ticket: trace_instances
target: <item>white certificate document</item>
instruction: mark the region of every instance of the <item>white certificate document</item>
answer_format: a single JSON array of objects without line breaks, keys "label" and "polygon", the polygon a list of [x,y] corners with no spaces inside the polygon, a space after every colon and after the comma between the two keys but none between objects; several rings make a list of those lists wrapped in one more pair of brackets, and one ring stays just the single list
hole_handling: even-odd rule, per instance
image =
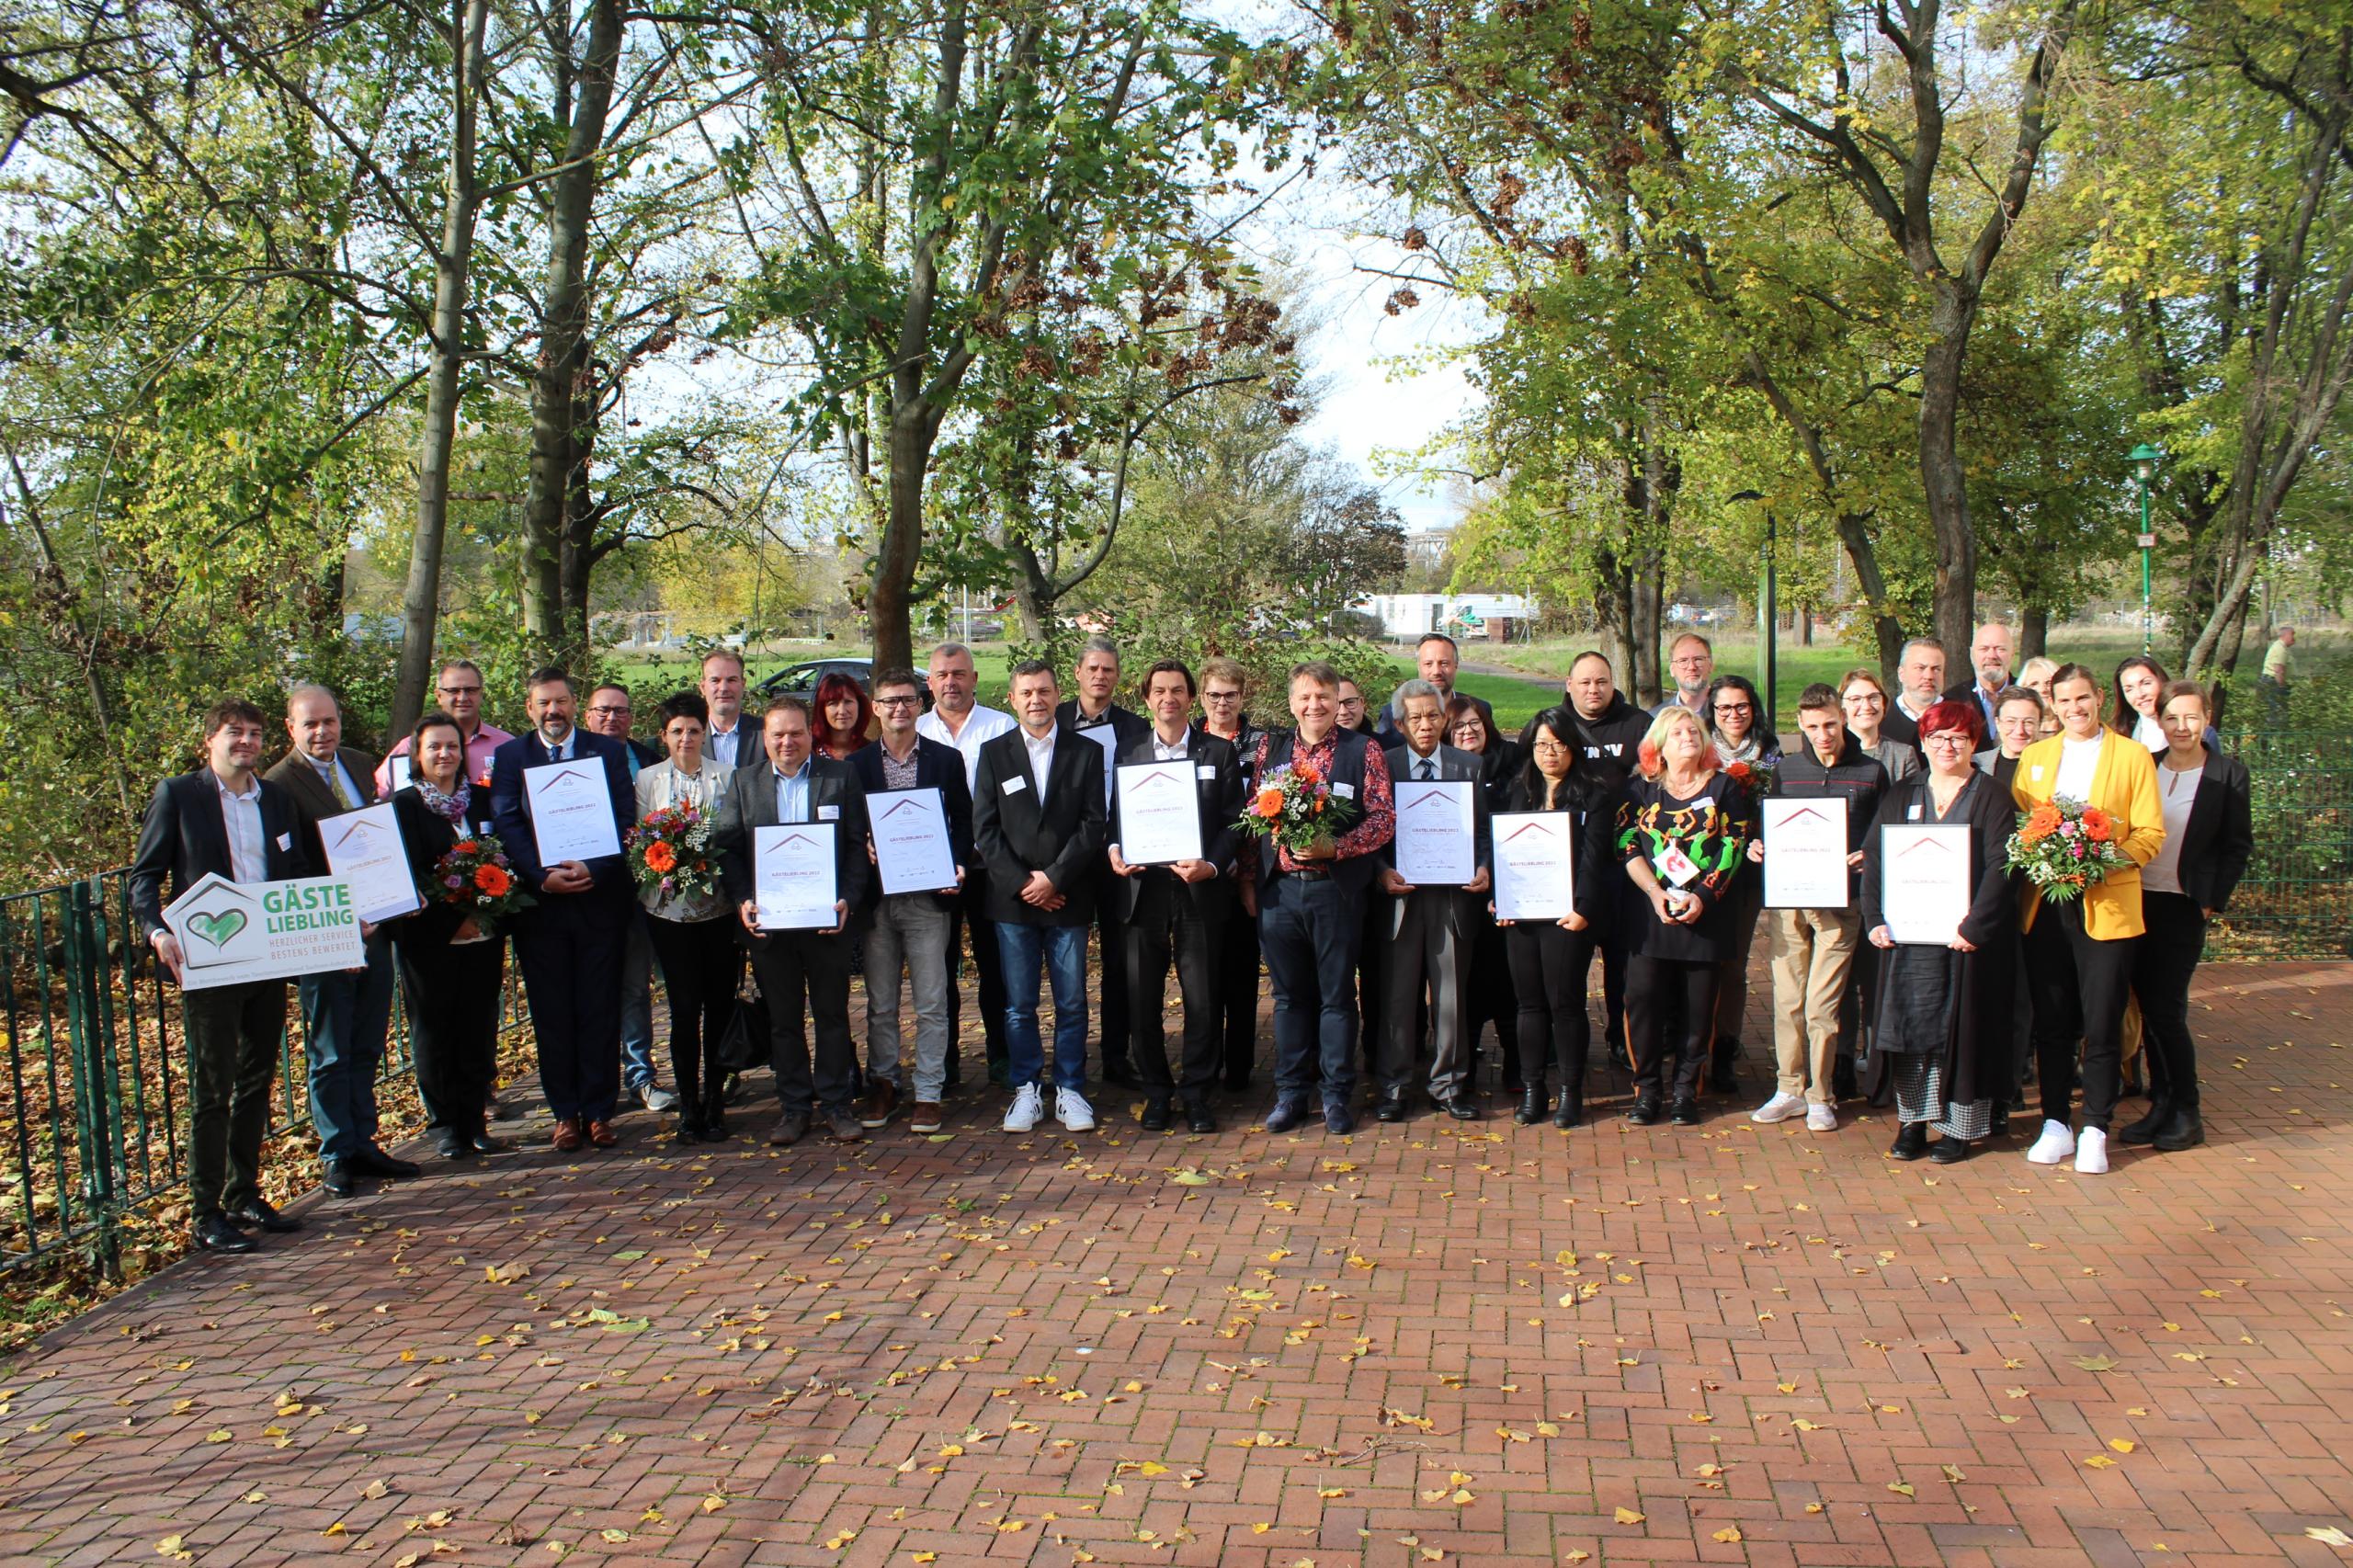
[{"label": "white certificate document", "polygon": [[1193,764],[1188,760],[1120,766],[1117,770],[1121,858],[1131,865],[1162,865],[1202,858],[1202,845]]},{"label": "white certificate document", "polygon": [[886,895],[951,891],[957,887],[956,871],[940,791],[933,787],[905,790],[875,792],[868,800],[876,862],[882,891]]},{"label": "white certificate document", "polygon": [[585,861],[622,853],[611,798],[608,792],[602,758],[592,756],[524,768],[522,778],[541,867],[550,869],[565,860]]},{"label": "white certificate document", "polygon": [[1955,937],[1970,905],[1970,827],[1965,824],[1891,824],[1882,828],[1881,907],[1892,938],[1898,943],[1946,945]]},{"label": "white certificate document", "polygon": [[1768,797],[1762,800],[1764,905],[1774,908],[1846,909],[1848,905],[1850,881],[1847,865],[1847,801],[1843,798],[1797,799]]},{"label": "white certificate document", "polygon": [[1574,866],[1576,832],[1573,815],[1565,812],[1498,813],[1492,819],[1495,915],[1498,919],[1558,921],[1574,912]]},{"label": "white certificate document", "polygon": [[372,924],[414,911],[422,906],[392,805],[384,803],[326,819],[318,824],[323,845],[332,873],[347,883],[359,918]]},{"label": "white certificate document", "polygon": [[841,922],[836,905],[835,823],[813,823],[755,827],[755,884],[757,922],[766,930],[830,929]]},{"label": "white certificate document", "polygon": [[242,884],[209,872],[162,911],[165,924],[179,941],[183,956],[183,989],[190,991],[260,980],[338,971],[360,967],[367,962],[352,892],[339,876]]},{"label": "white certificate document", "polygon": [[1476,876],[1473,782],[1427,782],[1408,780],[1394,785],[1395,816],[1394,845],[1397,873],[1410,885],[1462,885]]}]

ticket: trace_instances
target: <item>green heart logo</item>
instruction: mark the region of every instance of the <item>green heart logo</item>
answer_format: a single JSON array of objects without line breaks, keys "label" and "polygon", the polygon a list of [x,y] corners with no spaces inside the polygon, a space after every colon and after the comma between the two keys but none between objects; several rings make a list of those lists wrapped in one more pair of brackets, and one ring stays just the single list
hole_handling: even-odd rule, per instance
[{"label": "green heart logo", "polygon": [[188,917],[187,925],[191,933],[201,937],[217,948],[223,948],[245,927],[249,920],[244,910],[233,908],[220,913],[200,912]]}]

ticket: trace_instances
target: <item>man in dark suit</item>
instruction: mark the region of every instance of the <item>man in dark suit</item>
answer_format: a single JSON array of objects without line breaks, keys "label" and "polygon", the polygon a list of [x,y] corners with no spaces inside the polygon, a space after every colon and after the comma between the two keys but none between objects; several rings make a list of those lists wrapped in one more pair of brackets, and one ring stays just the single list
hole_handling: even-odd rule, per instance
[{"label": "man in dark suit", "polygon": [[[735,770],[713,832],[726,890],[750,937],[750,959],[771,1017],[771,1055],[782,1109],[767,1141],[774,1147],[792,1146],[808,1134],[813,1097],[835,1139],[858,1142],[866,1136],[852,1102],[856,1054],[847,1016],[851,960],[849,918],[866,903],[871,877],[865,793],[849,764],[813,754],[810,706],[799,697],[780,697],[769,702],[761,725],[766,760]],[[756,880],[758,829],[796,824],[832,826],[835,865],[835,921],[830,926],[769,930],[759,920]],[[813,1056],[807,1025],[814,1021]]]},{"label": "man in dark suit", "polygon": [[982,745],[974,789],[974,841],[988,875],[986,914],[995,926],[1007,996],[1007,1082],[1015,1096],[1003,1124],[1006,1131],[1029,1132],[1041,1118],[1044,1058],[1037,1013],[1041,965],[1051,972],[1055,1015],[1053,1070],[1057,1119],[1066,1131],[1091,1131],[1096,1119],[1083,1092],[1086,1077],[1086,937],[1093,920],[1108,830],[1102,748],[1056,722],[1057,683],[1051,665],[1031,659],[1015,666],[1009,698],[1018,727]]},{"label": "man in dark suit", "polygon": [[[1113,701],[1122,667],[1117,645],[1108,637],[1093,636],[1083,646],[1074,669],[1074,696],[1058,704],[1057,722],[1105,749],[1107,811],[1109,807],[1108,789],[1116,770],[1116,759],[1150,732],[1146,720]],[[1096,919],[1102,969],[1098,984],[1100,1016],[1097,1035],[1102,1081],[1129,1088],[1143,1084],[1131,1052],[1131,1027],[1126,967],[1123,961],[1125,912],[1115,898],[1098,899]]]},{"label": "man in dark suit", "polygon": [[1418,1054],[1421,1004],[1427,988],[1433,1042],[1427,1088],[1435,1104],[1460,1120],[1483,1116],[1469,1081],[1467,1010],[1463,993],[1475,937],[1473,900],[1483,900],[1491,884],[1491,847],[1480,757],[1442,744],[1446,701],[1431,683],[1417,679],[1401,684],[1392,705],[1401,716],[1403,739],[1386,754],[1395,790],[1398,837],[1412,832],[1419,807],[1416,784],[1452,783],[1471,785],[1475,845],[1474,877],[1460,886],[1415,886],[1398,873],[1394,841],[1385,849],[1378,883],[1389,897],[1384,1001],[1385,1038],[1380,1047],[1377,1119],[1387,1123],[1403,1119]]},{"label": "man in dark suit", "polygon": [[[128,883],[131,910],[140,930],[176,981],[183,977],[184,955],[163,916],[166,883],[175,899],[210,874],[245,883],[301,879],[323,870],[314,824],[291,794],[256,777],[267,722],[260,709],[240,699],[217,702],[203,719],[207,765],[158,783],[143,821]],[[272,978],[184,992],[182,1010],[188,1053],[190,1116],[188,1164],[194,1244],[202,1250],[243,1253],[256,1245],[240,1224],[272,1232],[293,1232],[301,1222],[278,1212],[260,1194],[257,1173],[285,1015],[286,982]]]},{"label": "man in dark suit", "polygon": [[[915,1023],[912,1131],[927,1134],[940,1131],[947,1057],[951,1036],[948,958],[951,908],[973,858],[971,839],[972,800],[961,753],[917,733],[923,684],[910,668],[886,670],[875,677],[873,696],[880,731],[877,744],[858,749],[847,759],[869,800],[871,829],[878,837],[891,830],[874,796],[907,790],[937,790],[957,876],[953,886],[881,893],[879,878],[862,960],[867,996],[867,1101],[858,1109],[861,1125],[870,1129],[888,1125],[903,1094],[898,1004],[903,976],[913,997]],[[918,809],[893,802],[893,810]]]},{"label": "man in dark suit", "polygon": [[[1190,1131],[1216,1131],[1210,1095],[1219,1077],[1222,1051],[1219,964],[1227,922],[1240,918],[1235,886],[1244,789],[1233,744],[1188,725],[1195,681],[1182,662],[1164,659],[1146,673],[1145,702],[1154,718],[1152,730],[1120,752],[1120,765],[1178,764],[1199,816],[1199,857],[1142,866],[1124,858],[1116,787],[1108,864],[1115,878],[1105,901],[1120,904],[1132,1016],[1132,1051],[1147,1092],[1142,1128],[1156,1131],[1169,1128],[1171,1089],[1181,1089]],[[1185,1010],[1181,1078],[1173,1080],[1165,1047],[1163,998],[1173,950]]]},{"label": "man in dark suit", "polygon": [[[319,1138],[323,1186],[335,1197],[352,1197],[360,1176],[413,1176],[420,1173],[416,1164],[390,1156],[379,1147],[376,1087],[390,1022],[394,975],[389,938],[378,930],[364,927],[365,969],[301,976],[296,988],[303,1022],[313,1125]],[[339,705],[334,693],[321,685],[303,685],[290,693],[285,724],[293,746],[265,776],[269,783],[284,788],[320,823],[378,803],[375,756],[362,749],[342,745]]]},{"label": "man in dark suit", "polygon": [[[658,1085],[654,1049],[651,991],[654,960],[645,911],[633,905],[628,921],[622,960],[621,1071],[624,1092],[652,1111],[664,1114],[679,1108],[677,1094]],[[664,751],[632,737],[633,702],[628,688],[608,682],[591,688],[582,728],[621,745],[632,793],[639,772],[665,761]]]},{"label": "man in dark suit", "polygon": [[599,770],[618,843],[634,821],[634,802],[621,746],[574,725],[574,690],[565,671],[550,665],[531,675],[526,710],[534,730],[500,746],[494,756],[491,793],[493,817],[501,844],[536,904],[513,922],[514,950],[525,983],[544,1093],[556,1121],[552,1147],[569,1153],[586,1144],[608,1149],[619,1142],[610,1124],[619,1105],[621,979],[628,919],[636,906],[626,858],[621,853],[543,864],[525,775],[534,768],[594,766]]}]

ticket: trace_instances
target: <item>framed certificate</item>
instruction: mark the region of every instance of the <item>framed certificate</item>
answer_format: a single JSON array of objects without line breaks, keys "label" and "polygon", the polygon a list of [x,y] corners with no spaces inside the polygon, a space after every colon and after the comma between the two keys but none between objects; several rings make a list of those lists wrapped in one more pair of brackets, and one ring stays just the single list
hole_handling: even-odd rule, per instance
[{"label": "framed certificate", "polygon": [[1162,865],[1201,858],[1202,843],[1193,764],[1187,760],[1120,766],[1117,771],[1121,858],[1132,865]]},{"label": "framed certificate", "polygon": [[817,929],[828,931],[842,922],[836,904],[835,823],[761,825],[754,829],[756,917],[765,930]]},{"label": "framed certificate", "polygon": [[422,906],[392,806],[384,803],[325,819],[318,824],[323,846],[334,875],[347,882],[360,919],[372,924],[409,913]]},{"label": "framed certificate", "polygon": [[1573,814],[1565,812],[1496,814],[1492,820],[1495,913],[1497,919],[1557,921],[1573,913],[1575,829]]},{"label": "framed certificate", "polygon": [[411,758],[406,753],[390,756],[387,760],[388,777],[391,793],[409,786],[413,779],[413,767]]},{"label": "framed certificate", "polygon": [[1394,846],[1397,873],[1410,885],[1458,886],[1471,881],[1477,873],[1474,835],[1474,784],[1470,782],[1408,781],[1394,786],[1395,814]]},{"label": "framed certificate", "polygon": [[1944,946],[1952,940],[1970,906],[1971,829],[1966,824],[1890,824],[1882,828],[1881,866],[1882,915],[1894,942]]},{"label": "framed certificate", "polygon": [[1767,798],[1761,801],[1764,851],[1764,903],[1768,908],[1846,909],[1849,903],[1847,801],[1843,798]]},{"label": "framed certificate", "polygon": [[878,791],[868,798],[876,865],[884,894],[953,891],[959,885],[939,790],[934,787],[898,791]]},{"label": "framed certificate", "polygon": [[592,756],[526,768],[521,775],[541,867],[551,868],[565,860],[585,861],[621,854],[620,839],[601,757]]},{"label": "framed certificate", "polygon": [[239,883],[210,872],[162,910],[164,920],[179,943],[183,958],[182,987],[186,991],[358,968],[367,961],[351,888],[339,877]]}]

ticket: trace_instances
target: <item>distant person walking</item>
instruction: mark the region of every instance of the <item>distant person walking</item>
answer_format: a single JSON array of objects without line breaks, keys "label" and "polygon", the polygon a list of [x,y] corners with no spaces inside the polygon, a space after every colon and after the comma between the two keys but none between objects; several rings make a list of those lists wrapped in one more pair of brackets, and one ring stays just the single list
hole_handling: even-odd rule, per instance
[{"label": "distant person walking", "polygon": [[2289,696],[2293,684],[2293,650],[2296,640],[2296,628],[2283,625],[2268,648],[2263,662],[2257,685],[2265,704],[2267,722],[2275,724],[2286,724],[2289,715]]}]

